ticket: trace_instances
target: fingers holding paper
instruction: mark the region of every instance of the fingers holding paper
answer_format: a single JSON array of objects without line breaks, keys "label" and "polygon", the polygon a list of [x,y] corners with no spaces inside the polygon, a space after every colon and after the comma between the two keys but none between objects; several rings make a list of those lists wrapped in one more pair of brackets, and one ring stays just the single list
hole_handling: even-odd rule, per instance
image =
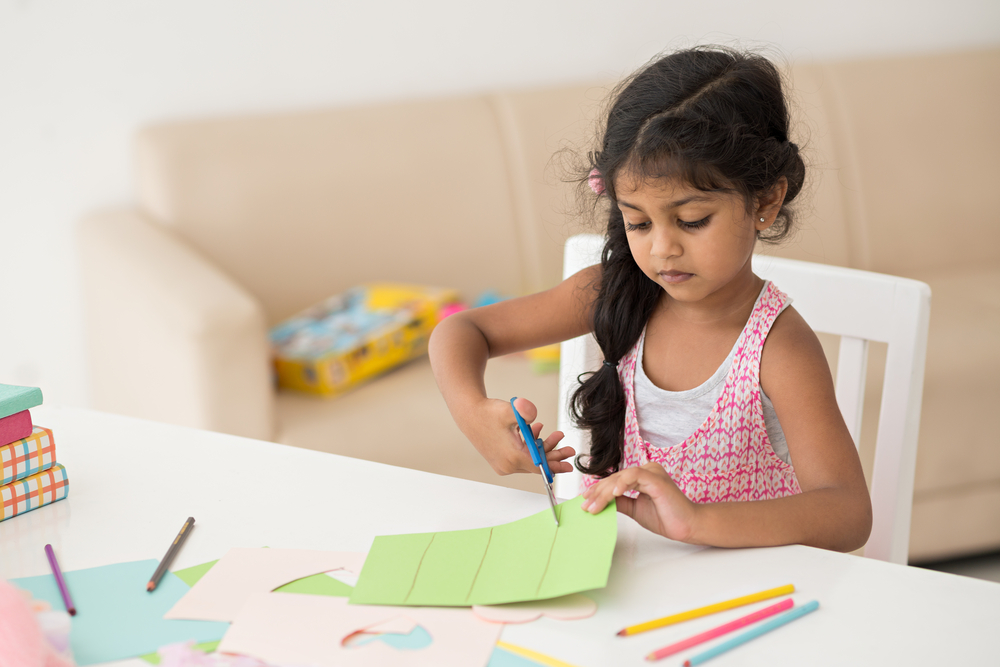
[{"label": "fingers holding paper", "polygon": [[[674,540],[683,541],[691,540],[699,507],[686,498],[663,467],[657,463],[650,462],[640,467],[627,468],[602,479],[584,492],[583,509],[593,514],[600,512],[614,498],[618,511],[629,516],[645,528]],[[635,499],[623,495],[631,491],[639,492]]]}]

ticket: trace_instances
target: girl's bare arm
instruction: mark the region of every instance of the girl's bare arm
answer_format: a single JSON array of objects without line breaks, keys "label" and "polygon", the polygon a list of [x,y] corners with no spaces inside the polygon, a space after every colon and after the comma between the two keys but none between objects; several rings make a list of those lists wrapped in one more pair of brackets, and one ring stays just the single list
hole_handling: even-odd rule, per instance
[{"label": "girl's bare arm", "polygon": [[[498,474],[504,475],[516,472],[538,472],[517,433],[517,424],[506,398],[488,398],[484,381],[486,362],[490,358],[566,340],[588,332],[593,299],[601,267],[594,266],[577,273],[553,288],[539,293],[457,313],[443,320],[432,333],[429,348],[430,359],[437,384],[457,425]],[[552,472],[569,472],[573,468],[565,459],[574,454],[570,448],[554,449],[563,434],[556,432],[544,439]],[[538,411],[528,399],[518,399],[518,410],[529,424],[535,420]],[[541,426],[535,423],[536,438]]]}]

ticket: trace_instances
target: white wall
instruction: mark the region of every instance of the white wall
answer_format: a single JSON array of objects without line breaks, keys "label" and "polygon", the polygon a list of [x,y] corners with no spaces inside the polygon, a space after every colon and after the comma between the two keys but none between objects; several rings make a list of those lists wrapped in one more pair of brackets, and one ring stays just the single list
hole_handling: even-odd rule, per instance
[{"label": "white wall", "polygon": [[508,0],[490,3],[472,0],[104,0],[72,1],[0,0],[0,297],[0,382],[41,385],[48,402],[87,405],[86,379],[72,231],[82,213],[95,207],[131,202],[130,138],[138,126],[160,119],[334,105],[618,77],[665,48],[710,41],[772,46],[791,61],[954,50],[1000,45],[1000,3],[995,0],[836,0],[734,0],[685,2],[658,0]]}]

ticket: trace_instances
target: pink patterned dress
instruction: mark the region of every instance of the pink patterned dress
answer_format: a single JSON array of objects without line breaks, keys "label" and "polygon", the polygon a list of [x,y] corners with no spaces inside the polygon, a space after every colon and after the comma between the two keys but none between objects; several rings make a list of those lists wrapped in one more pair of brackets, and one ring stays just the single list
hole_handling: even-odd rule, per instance
[{"label": "pink patterned dress", "polygon": [[[699,503],[771,499],[802,493],[793,466],[781,460],[773,451],[765,427],[759,381],[761,352],[769,329],[787,301],[787,296],[769,282],[765,287],[737,343],[737,349],[721,395],[705,422],[683,442],[668,448],[655,447],[642,438],[639,431],[634,395],[634,377],[642,337],[618,364],[618,372],[627,400],[624,451],[621,469],[639,466],[651,461],[661,464],[680,489],[691,501]],[[588,487],[599,481],[596,477],[586,476],[583,483]]]}]

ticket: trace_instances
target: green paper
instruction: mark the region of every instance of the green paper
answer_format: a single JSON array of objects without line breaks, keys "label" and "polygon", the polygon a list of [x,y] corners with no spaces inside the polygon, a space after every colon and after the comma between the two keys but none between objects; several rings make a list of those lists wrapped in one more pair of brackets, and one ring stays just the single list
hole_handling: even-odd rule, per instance
[{"label": "green paper", "polygon": [[189,587],[193,587],[218,561],[218,559],[212,561],[173,572],[176,576],[186,583]]},{"label": "green paper", "polygon": [[352,587],[323,573],[313,575],[296,580],[277,588],[274,592],[294,593],[331,596],[336,597],[349,597],[353,589]]},{"label": "green paper", "polygon": [[[229,623],[182,620],[164,620],[163,616],[190,588],[171,572],[165,572],[154,592],[146,592],[146,584],[159,562],[153,559],[64,572],[65,581],[78,613],[72,619],[70,642],[76,662],[80,666],[140,656],[168,644],[191,640],[202,642],[220,640],[229,627]],[[10,580],[14,585],[31,592],[34,598],[47,601],[56,609],[64,609],[64,604],[52,574]]]},{"label": "green paper", "polygon": [[557,528],[548,509],[518,521],[494,527],[462,531],[384,536],[376,537],[350,599],[351,604],[434,606],[462,606],[499,604],[551,598],[606,586],[616,539],[617,521],[613,502],[596,516],[582,510],[582,495],[556,506],[561,525]]}]

